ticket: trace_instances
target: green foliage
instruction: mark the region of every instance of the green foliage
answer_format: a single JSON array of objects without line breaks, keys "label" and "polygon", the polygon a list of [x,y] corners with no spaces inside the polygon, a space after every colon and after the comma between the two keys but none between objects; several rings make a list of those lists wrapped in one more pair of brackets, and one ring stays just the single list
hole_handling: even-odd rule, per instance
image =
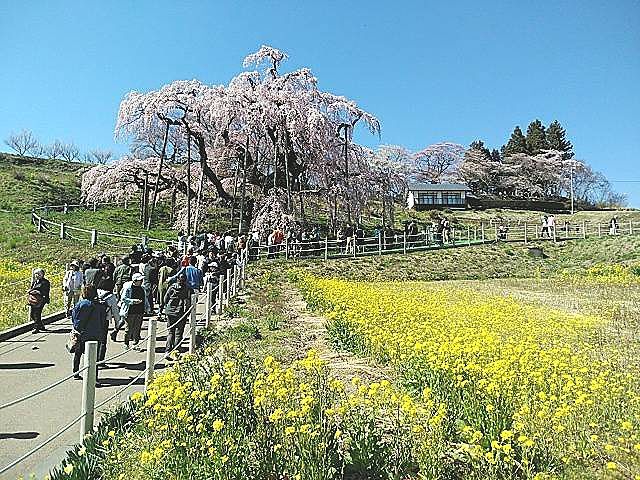
[{"label": "green foliage", "polygon": [[549,150],[549,144],[546,138],[546,132],[544,126],[540,120],[537,119],[530,123],[527,129],[526,142],[527,153],[531,155],[535,155],[540,153],[544,150]]},{"label": "green foliage", "polygon": [[566,131],[556,119],[549,126],[546,131],[546,138],[551,149],[566,153],[562,156],[566,159],[570,159],[574,156],[572,143],[566,139]]},{"label": "green foliage", "polygon": [[516,126],[508,142],[501,149],[502,156],[506,156],[511,155],[518,153],[527,153],[527,146],[526,139],[522,131],[519,126]]}]

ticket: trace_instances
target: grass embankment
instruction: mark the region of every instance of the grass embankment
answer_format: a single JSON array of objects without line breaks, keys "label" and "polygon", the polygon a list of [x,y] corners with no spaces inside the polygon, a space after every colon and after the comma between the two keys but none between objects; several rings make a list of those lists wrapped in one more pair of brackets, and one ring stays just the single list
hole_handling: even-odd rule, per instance
[{"label": "grass embankment", "polygon": [[[0,330],[25,322],[27,313],[24,294],[29,284],[31,268],[44,267],[52,283],[52,304],[45,308],[45,314],[60,310],[63,301],[60,286],[65,263],[72,259],[87,258],[100,252],[123,253],[130,247],[129,242],[113,240],[108,244],[101,240],[95,248],[91,248],[88,235],[77,232],[73,235],[81,237],[80,241],[70,239],[62,241],[58,238],[58,230],[39,235],[31,224],[30,213],[32,207],[46,205],[60,205],[66,203],[78,203],[80,195],[79,175],[87,165],[83,164],[33,158],[24,158],[0,153],[0,275]],[[142,230],[137,222],[135,208],[125,211],[121,210],[100,209],[96,212],[71,211],[64,222],[83,228],[95,227],[110,232],[141,235]],[[160,223],[150,234],[159,238],[172,238],[171,231]],[[62,213],[51,215],[59,219]],[[110,244],[118,244],[118,249]]]},{"label": "grass embankment", "polygon": [[301,268],[319,276],[361,281],[419,280],[429,281],[434,280],[479,279],[515,277],[546,277],[559,274],[564,271],[579,271],[601,263],[621,263],[640,260],[640,236],[630,236],[612,237],[608,237],[561,242],[538,242],[528,245],[541,247],[547,258],[538,258],[530,255],[527,247],[521,243],[498,243],[412,253],[405,255],[375,255],[349,259],[317,260],[301,263]]}]

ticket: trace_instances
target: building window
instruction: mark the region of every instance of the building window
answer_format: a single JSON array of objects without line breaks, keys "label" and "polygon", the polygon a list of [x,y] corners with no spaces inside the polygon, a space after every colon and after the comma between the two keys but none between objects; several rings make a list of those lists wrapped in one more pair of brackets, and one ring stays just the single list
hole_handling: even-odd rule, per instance
[{"label": "building window", "polygon": [[455,192],[444,192],[443,195],[443,203],[447,205],[459,205],[463,204],[462,197],[461,193]]},{"label": "building window", "polygon": [[433,192],[418,192],[417,195],[417,202],[418,204],[422,204],[433,205],[437,203],[437,193]]}]

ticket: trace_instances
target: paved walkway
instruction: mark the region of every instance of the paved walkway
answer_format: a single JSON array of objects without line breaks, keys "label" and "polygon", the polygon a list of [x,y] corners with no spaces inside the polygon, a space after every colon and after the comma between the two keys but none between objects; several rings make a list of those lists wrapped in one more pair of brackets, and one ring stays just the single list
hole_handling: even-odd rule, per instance
[{"label": "paved walkway", "polygon": [[[71,327],[70,319],[64,319],[47,326],[47,332],[35,334],[27,333],[0,343],[0,406],[53,383],[71,373],[73,357],[64,349]],[[0,411],[0,467],[3,467],[52,436],[81,413],[82,381],[70,379],[45,393]],[[80,427],[79,422],[61,436],[17,466],[0,476],[3,479],[29,478],[32,473],[42,480],[52,467],[60,463],[67,449],[79,442]],[[96,389],[96,405],[113,395],[145,369],[146,352],[130,350],[99,371],[99,381],[103,386]],[[134,391],[141,391],[144,387],[144,375],[130,387],[103,407],[96,414],[95,425],[110,405],[118,404]],[[160,332],[157,336],[156,354],[156,371],[167,367],[162,357],[167,334]],[[108,339],[107,358],[123,351],[123,332],[120,331],[117,344]],[[157,331],[165,330],[167,323],[159,321]],[[141,337],[145,337],[148,322],[144,321]],[[204,305],[198,305],[198,313],[204,310]]]}]

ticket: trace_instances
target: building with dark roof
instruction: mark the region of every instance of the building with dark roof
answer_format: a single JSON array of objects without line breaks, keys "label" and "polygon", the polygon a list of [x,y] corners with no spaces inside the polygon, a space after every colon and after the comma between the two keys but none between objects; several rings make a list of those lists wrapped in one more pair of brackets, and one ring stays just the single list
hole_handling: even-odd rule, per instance
[{"label": "building with dark roof", "polygon": [[468,204],[467,195],[471,191],[469,187],[463,184],[447,183],[441,183],[435,184],[415,182],[409,183],[408,188],[409,191],[407,201],[408,207],[417,210],[424,210],[434,208],[451,208],[466,209]]}]

